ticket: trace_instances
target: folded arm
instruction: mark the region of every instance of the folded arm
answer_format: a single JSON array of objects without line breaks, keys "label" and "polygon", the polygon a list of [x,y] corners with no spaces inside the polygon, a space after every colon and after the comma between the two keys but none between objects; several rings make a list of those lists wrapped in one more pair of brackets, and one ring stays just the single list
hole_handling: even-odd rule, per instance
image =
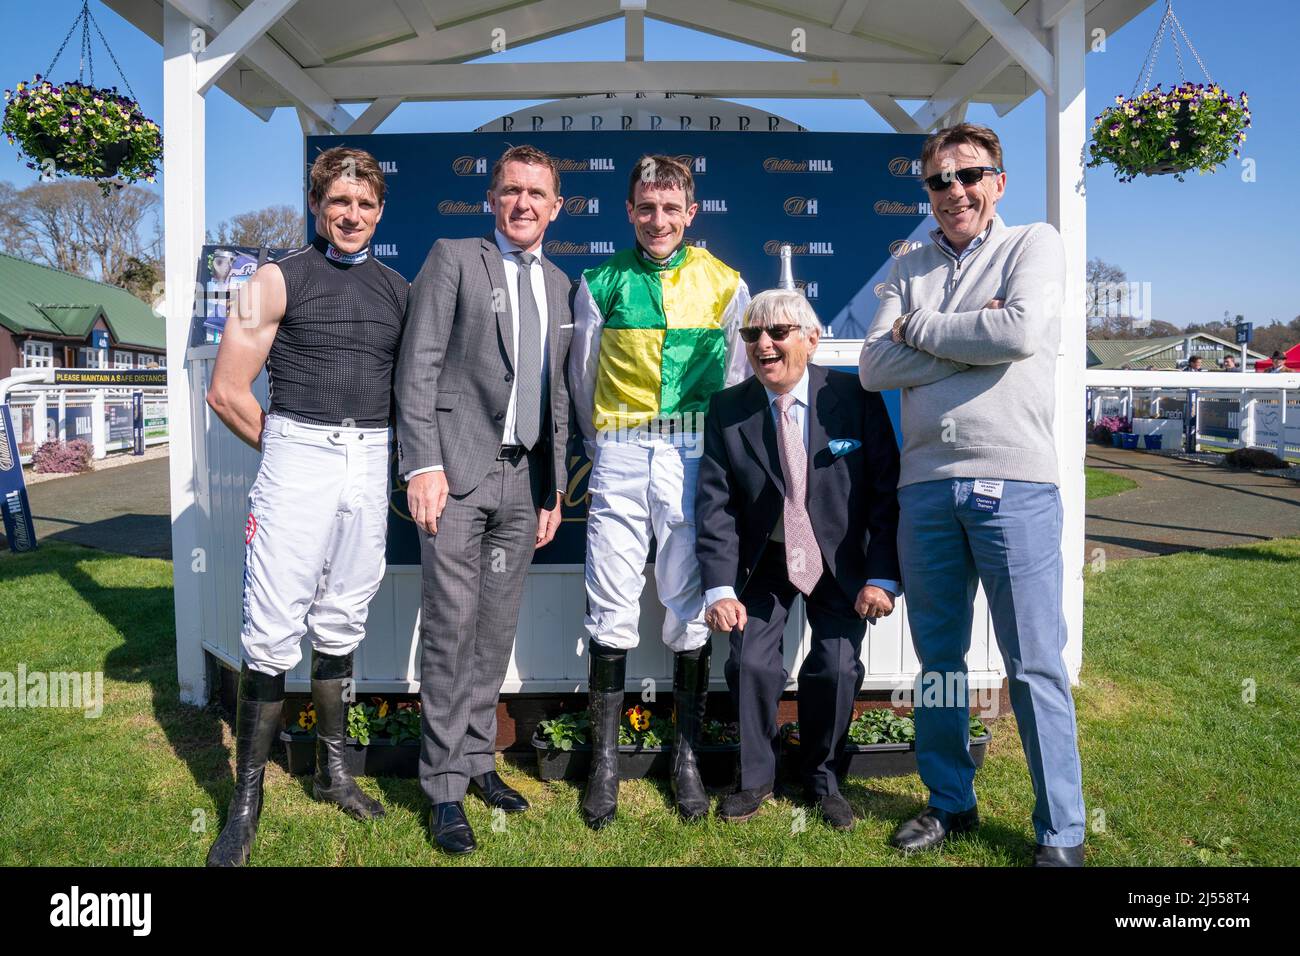
[{"label": "folded arm", "polygon": [[942,313],[926,308],[916,309],[903,328],[906,343],[921,352],[938,358],[975,365],[992,365],[1024,360],[1045,347],[1056,347],[1049,337],[1058,320],[1064,294],[1065,266],[1063,245],[1059,234],[1049,224],[1040,224],[1029,235],[1008,273],[1005,298],[999,307],[960,312]]},{"label": "folded arm", "polygon": [[904,313],[901,283],[896,264],[882,292],[880,304],[866,337],[859,361],[859,377],[863,388],[875,392],[926,385],[941,380],[966,369],[969,365],[951,361],[920,351],[913,347],[892,341],[891,334],[895,320]]}]

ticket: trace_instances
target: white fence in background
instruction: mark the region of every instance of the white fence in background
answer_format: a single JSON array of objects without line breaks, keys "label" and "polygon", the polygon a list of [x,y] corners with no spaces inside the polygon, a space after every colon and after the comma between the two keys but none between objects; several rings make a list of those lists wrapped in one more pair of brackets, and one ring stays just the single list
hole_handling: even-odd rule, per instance
[{"label": "white fence in background", "polygon": [[167,389],[163,387],[144,387],[116,389],[89,389],[65,386],[18,384],[9,389],[7,404],[10,408],[22,463],[29,464],[33,453],[45,441],[82,439],[91,443],[94,459],[103,459],[108,452],[133,448],[133,395],[137,392],[143,393],[145,445],[169,442],[167,399]]},{"label": "white fence in background", "polygon": [[[1203,381],[1207,373],[1179,373],[1182,387],[1094,385],[1091,376],[1111,373],[1089,373],[1088,406],[1090,422],[1095,425],[1102,417],[1114,415],[1130,419],[1134,435],[1160,435],[1163,450],[1185,448],[1186,423],[1191,409],[1197,449],[1223,452],[1246,447],[1266,448],[1284,459],[1300,462],[1300,392],[1282,385],[1295,375],[1251,373],[1216,373],[1215,378],[1232,378],[1240,387],[1188,388],[1187,379]],[[1141,438],[1139,448],[1147,443]]]}]

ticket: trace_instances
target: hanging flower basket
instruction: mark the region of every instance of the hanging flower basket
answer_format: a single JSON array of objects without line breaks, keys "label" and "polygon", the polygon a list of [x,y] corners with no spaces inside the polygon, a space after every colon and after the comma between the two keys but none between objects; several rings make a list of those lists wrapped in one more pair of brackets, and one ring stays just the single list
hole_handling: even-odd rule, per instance
[{"label": "hanging flower basket", "polygon": [[[18,82],[14,91],[4,90],[6,105],[1,129],[11,145],[17,146],[30,169],[39,170],[44,178],[68,174],[95,179],[105,193],[124,182],[153,181],[163,152],[160,128],[142,113],[129,84],[90,9],[88,0],[82,0],[82,7],[45,73],[36,75],[31,82]],[[116,87],[102,88],[95,85],[92,26],[120,76],[129,96],[119,94]],[[58,85],[47,80],[79,25],[81,30],[78,79]]]},{"label": "hanging flower basket", "polygon": [[40,170],[48,168],[47,160],[52,160],[56,174],[81,176],[102,181],[115,177],[131,182],[154,181],[162,151],[161,129],[144,115],[135,101],[118,94],[115,88],[101,89],[74,81],[57,86],[37,75],[31,83],[19,83],[14,91],[4,90],[6,105],[2,128],[10,143],[19,147],[29,168]]},{"label": "hanging flower basket", "polygon": [[1252,124],[1245,92],[1237,100],[1217,86],[1186,82],[1165,92],[1160,85],[1128,100],[1117,95],[1116,104],[1094,119],[1088,166],[1113,165],[1116,176],[1124,183],[1139,176],[1172,174],[1181,182],[1186,172],[1211,173],[1226,163],[1230,155],[1240,155],[1240,146],[1246,139],[1245,129]]},{"label": "hanging flower basket", "polygon": [[[1212,79],[1173,10],[1172,0],[1166,0],[1166,8],[1130,97],[1116,96],[1114,105],[1095,118],[1091,132],[1089,168],[1110,164],[1121,182],[1131,181],[1139,175],[1174,175],[1181,183],[1185,172],[1212,173],[1226,164],[1230,155],[1239,155],[1251,120],[1247,96],[1243,91],[1236,100]],[[1181,83],[1166,91],[1159,82],[1153,89],[1149,86],[1163,40],[1168,35],[1177,57]],[[1209,83],[1193,83],[1182,78],[1183,60],[1179,47],[1179,36]]]}]

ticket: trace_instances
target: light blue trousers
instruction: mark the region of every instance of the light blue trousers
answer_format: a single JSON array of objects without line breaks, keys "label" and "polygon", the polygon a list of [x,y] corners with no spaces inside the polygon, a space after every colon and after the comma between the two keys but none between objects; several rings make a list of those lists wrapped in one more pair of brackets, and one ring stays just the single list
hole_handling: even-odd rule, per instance
[{"label": "light blue trousers", "polygon": [[970,647],[974,598],[979,582],[984,586],[1035,795],[1032,819],[1038,843],[1054,846],[1074,846],[1083,843],[1085,822],[1074,706],[1062,653],[1067,635],[1062,611],[1061,504],[1056,485],[1007,480],[997,513],[975,510],[970,479],[946,479],[908,485],[898,490],[900,510],[898,544],[908,618],[923,677],[941,687],[960,686],[964,692],[929,707],[918,694],[915,709],[917,759],[921,777],[930,790],[930,805],[956,813],[975,806],[974,765],[969,753],[965,657]]}]

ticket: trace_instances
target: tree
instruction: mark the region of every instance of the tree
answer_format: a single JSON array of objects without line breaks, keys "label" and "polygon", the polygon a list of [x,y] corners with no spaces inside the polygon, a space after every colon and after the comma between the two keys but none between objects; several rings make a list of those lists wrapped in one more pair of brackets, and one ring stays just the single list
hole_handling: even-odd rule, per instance
[{"label": "tree", "polygon": [[1122,315],[1127,309],[1128,302],[1127,279],[1125,271],[1119,267],[1098,258],[1088,260],[1086,271],[1086,314],[1091,325],[1093,319],[1104,319]]},{"label": "tree", "polygon": [[63,180],[51,183],[36,183],[20,189],[9,183],[0,183],[0,247],[9,254],[133,291],[138,296],[149,302],[152,283],[141,287],[142,271],[159,269],[161,240],[157,194],[131,184],[104,194],[94,182]]},{"label": "tree", "polygon": [[207,243],[214,244],[255,247],[286,248],[300,246],[304,240],[304,222],[302,214],[291,205],[275,205],[256,210],[242,213],[220,223],[216,231],[208,230]]}]

